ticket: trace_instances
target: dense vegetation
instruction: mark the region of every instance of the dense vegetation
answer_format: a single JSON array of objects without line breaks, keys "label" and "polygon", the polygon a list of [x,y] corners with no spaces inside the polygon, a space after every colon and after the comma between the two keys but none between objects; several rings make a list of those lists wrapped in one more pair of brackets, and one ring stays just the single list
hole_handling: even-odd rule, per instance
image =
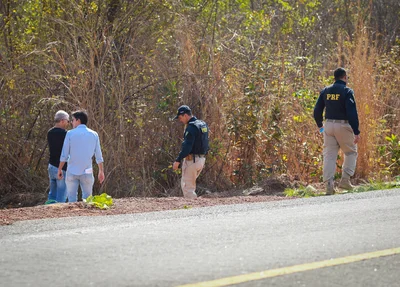
[{"label": "dense vegetation", "polygon": [[242,186],[249,186],[270,176],[284,173],[304,181],[317,182],[321,180],[322,162],[322,141],[312,117],[313,106],[322,87],[332,82],[332,70],[339,66],[347,67],[358,106],[362,134],[356,177],[366,179],[385,179],[399,174],[400,168],[400,20],[400,2],[396,0],[218,0],[4,0],[0,1],[0,195],[3,199],[16,194],[43,199],[48,185],[46,133],[53,124],[54,113],[61,108],[69,112],[83,107],[89,114],[89,126],[100,134],[105,162],[106,180],[102,187],[95,185],[95,194],[106,192],[113,196],[153,196],[163,193],[179,195],[179,177],[169,167],[179,151],[183,127],[170,120],[179,105],[188,103],[196,115],[209,123],[211,131],[211,150],[199,184],[213,191]]}]

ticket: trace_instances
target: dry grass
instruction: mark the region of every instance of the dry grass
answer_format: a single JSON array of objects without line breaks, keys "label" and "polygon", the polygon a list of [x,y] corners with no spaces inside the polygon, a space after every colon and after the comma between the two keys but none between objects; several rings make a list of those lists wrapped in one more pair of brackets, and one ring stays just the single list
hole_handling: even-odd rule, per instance
[{"label": "dry grass", "polygon": [[25,192],[40,195],[45,194],[47,185],[46,163],[47,159],[46,134],[52,123],[52,117],[59,108],[70,112],[82,108],[89,112],[89,127],[99,132],[105,160],[106,180],[104,185],[95,184],[95,193],[106,192],[114,197],[135,196],[143,197],[164,194],[180,195],[179,176],[169,168],[179,151],[183,126],[170,120],[179,105],[188,103],[193,109],[194,113],[209,124],[211,131],[211,149],[205,168],[199,179],[199,184],[212,191],[219,191],[260,182],[272,174],[286,174],[307,182],[319,182],[322,168],[321,157],[322,138],[318,135],[312,115],[312,107],[321,88],[329,82],[333,69],[342,65],[349,69],[350,85],[355,91],[361,126],[362,136],[356,177],[368,179],[380,176],[380,169],[388,172],[389,154],[381,158],[377,148],[385,144],[385,136],[392,133],[399,135],[400,100],[398,94],[400,75],[398,50],[384,57],[371,40],[367,30],[360,24],[353,41],[343,32],[338,32],[337,47],[332,58],[321,59],[316,52],[314,56],[298,48],[296,34],[281,35],[281,26],[274,22],[264,31],[243,25],[243,17],[234,13],[225,16],[231,21],[214,23],[220,15],[212,9],[205,22],[199,25],[200,14],[178,13],[154,1],[128,4],[124,14],[110,22],[105,13],[87,13],[77,1],[72,1],[61,18],[42,19],[48,24],[35,47],[28,46],[13,58],[18,65],[13,66],[12,62],[1,62],[0,79],[1,124],[0,155],[0,195]]}]

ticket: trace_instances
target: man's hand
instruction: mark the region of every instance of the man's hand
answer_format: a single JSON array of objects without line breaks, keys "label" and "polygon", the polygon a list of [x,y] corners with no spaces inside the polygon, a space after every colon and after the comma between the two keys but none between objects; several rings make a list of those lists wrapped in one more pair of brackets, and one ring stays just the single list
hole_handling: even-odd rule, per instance
[{"label": "man's hand", "polygon": [[104,167],[103,162],[99,162],[101,163],[98,163],[99,171],[98,175],[98,179],[100,183],[101,184],[102,184],[105,178],[104,173]]},{"label": "man's hand", "polygon": [[103,171],[99,171],[98,178],[98,179],[100,183],[101,184],[102,184],[105,178],[104,172]]},{"label": "man's hand", "polygon": [[65,164],[65,162],[60,162],[59,167],[58,165],[58,170],[57,177],[59,180],[63,179],[63,175],[62,170]]},{"label": "man's hand", "polygon": [[354,142],[354,144],[356,144],[361,140],[361,136],[359,135],[355,135]]},{"label": "man's hand", "polygon": [[173,164],[173,170],[177,170],[179,168],[180,162],[175,161]]},{"label": "man's hand", "polygon": [[63,179],[63,174],[61,169],[58,169],[57,177],[59,180]]}]

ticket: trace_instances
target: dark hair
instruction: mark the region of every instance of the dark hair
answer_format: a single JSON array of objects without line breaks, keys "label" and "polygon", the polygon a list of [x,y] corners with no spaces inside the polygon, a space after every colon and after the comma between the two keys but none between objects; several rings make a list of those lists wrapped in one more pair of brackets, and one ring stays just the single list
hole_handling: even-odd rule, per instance
[{"label": "dark hair", "polygon": [[345,69],[340,67],[341,68],[337,68],[334,72],[334,76],[335,80],[339,80],[345,77],[343,76],[346,76],[346,71]]},{"label": "dark hair", "polygon": [[82,124],[86,125],[88,121],[88,116],[86,111],[84,110],[80,110],[73,112],[72,115],[77,121],[79,119],[81,123]]}]

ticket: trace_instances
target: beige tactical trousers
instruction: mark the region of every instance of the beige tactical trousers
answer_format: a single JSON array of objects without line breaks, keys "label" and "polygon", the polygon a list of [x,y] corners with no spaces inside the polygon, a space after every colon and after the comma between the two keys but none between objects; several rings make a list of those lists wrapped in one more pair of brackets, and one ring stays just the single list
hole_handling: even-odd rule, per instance
[{"label": "beige tactical trousers", "polygon": [[336,164],[339,148],[344,152],[344,161],[342,169],[342,178],[349,178],[354,175],[357,157],[357,146],[354,142],[355,137],[351,126],[347,123],[326,121],[324,127],[324,140],[323,159],[324,157],[323,176],[324,182],[334,178],[336,168]]},{"label": "beige tactical trousers", "polygon": [[200,174],[205,164],[205,157],[201,157],[197,156],[195,158],[195,163],[192,158],[191,160],[184,159],[182,166],[182,170],[181,187],[183,192],[183,196],[186,198],[196,198],[197,196],[195,192],[196,188],[196,180]]}]

